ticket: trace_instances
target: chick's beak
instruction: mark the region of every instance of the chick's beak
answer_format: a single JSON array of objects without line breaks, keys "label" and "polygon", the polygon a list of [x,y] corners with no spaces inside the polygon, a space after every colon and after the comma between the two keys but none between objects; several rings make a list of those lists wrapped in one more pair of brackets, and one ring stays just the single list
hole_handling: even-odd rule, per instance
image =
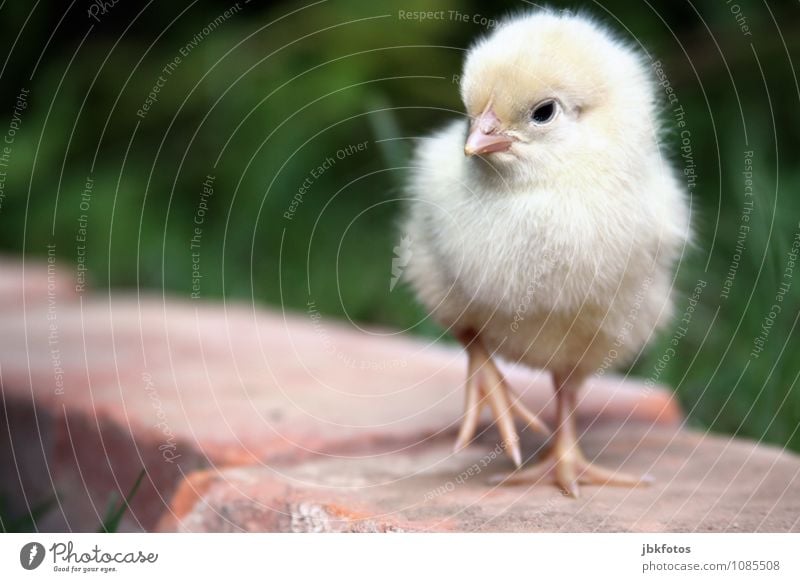
[{"label": "chick's beak", "polygon": [[466,156],[480,155],[494,152],[507,151],[511,146],[514,140],[512,137],[505,134],[500,131],[501,125],[499,118],[495,114],[490,102],[479,116],[472,124],[465,145],[464,152]]}]

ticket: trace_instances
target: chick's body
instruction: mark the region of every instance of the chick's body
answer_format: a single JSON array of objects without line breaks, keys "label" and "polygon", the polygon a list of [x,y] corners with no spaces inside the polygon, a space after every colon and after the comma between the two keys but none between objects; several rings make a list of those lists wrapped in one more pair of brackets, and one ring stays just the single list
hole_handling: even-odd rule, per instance
[{"label": "chick's body", "polygon": [[669,209],[684,209],[682,194],[672,176],[657,159],[644,159],[637,189],[619,190],[613,182],[606,187],[592,172],[614,171],[607,167],[587,168],[583,178],[571,177],[585,185],[571,190],[532,187],[499,195],[493,188],[470,179],[469,162],[462,154],[466,123],[460,120],[421,144],[412,189],[415,195],[404,229],[412,242],[412,253],[406,276],[433,317],[448,329],[467,327],[479,330],[488,349],[506,358],[540,368],[563,370],[575,366],[592,373],[612,356],[616,364],[627,362],[647,341],[656,327],[669,318],[672,275],[668,267],[681,250],[685,215]]},{"label": "chick's body", "polygon": [[575,393],[585,377],[603,367],[624,363],[637,354],[669,316],[674,264],[688,238],[688,205],[669,161],[659,149],[654,84],[638,55],[586,18],[541,12],[511,20],[468,52],[460,89],[470,120],[458,120],[419,143],[408,191],[411,200],[402,231],[411,240],[411,257],[405,276],[433,317],[461,340],[469,354],[467,410],[458,445],[463,446],[471,438],[481,401],[487,398],[514,460],[520,462],[511,413],[538,424],[538,419],[514,399],[490,355],[553,371],[560,410],[552,459],[546,468],[564,489],[577,496],[576,466],[596,481],[612,482],[607,473],[575,455],[576,462],[565,462],[563,450],[577,447],[570,425]]}]

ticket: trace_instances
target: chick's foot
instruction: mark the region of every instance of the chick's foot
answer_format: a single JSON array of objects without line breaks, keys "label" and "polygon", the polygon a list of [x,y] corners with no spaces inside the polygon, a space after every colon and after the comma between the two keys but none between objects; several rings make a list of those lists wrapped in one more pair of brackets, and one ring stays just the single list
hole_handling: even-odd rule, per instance
[{"label": "chick's foot", "polygon": [[466,400],[465,413],[455,447],[456,452],[466,446],[474,437],[479,420],[480,413],[484,405],[488,404],[503,440],[503,446],[517,467],[521,465],[521,457],[518,434],[515,425],[514,418],[519,417],[530,427],[546,435],[550,435],[550,430],[542,420],[525,406],[517,395],[511,390],[502,374],[481,342],[479,336],[473,332],[466,332],[458,335],[459,339],[466,348],[468,356],[468,372],[466,386]]},{"label": "chick's foot", "polygon": [[579,484],[605,485],[634,487],[651,483],[652,479],[649,475],[636,476],[605,468],[588,461],[580,449],[576,435],[573,410],[574,406],[574,392],[567,392],[563,390],[557,390],[557,404],[559,415],[559,422],[554,435],[554,441],[550,449],[538,463],[531,467],[508,475],[494,478],[491,482],[512,485],[526,484],[528,485],[553,481],[566,494],[576,499],[580,496]]}]

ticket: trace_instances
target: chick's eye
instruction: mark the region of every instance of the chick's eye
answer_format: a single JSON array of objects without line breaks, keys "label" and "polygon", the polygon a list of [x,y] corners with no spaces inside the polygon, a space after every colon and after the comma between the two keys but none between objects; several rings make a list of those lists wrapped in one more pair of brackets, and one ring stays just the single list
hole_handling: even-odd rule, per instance
[{"label": "chick's eye", "polygon": [[553,120],[557,111],[557,105],[555,101],[549,100],[536,106],[531,113],[531,118],[534,123],[540,125],[546,124]]}]

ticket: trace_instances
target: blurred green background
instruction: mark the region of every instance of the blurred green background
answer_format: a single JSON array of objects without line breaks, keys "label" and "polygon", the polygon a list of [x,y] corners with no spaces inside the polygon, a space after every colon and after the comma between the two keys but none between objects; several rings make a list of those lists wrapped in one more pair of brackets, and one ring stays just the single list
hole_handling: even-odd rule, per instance
[{"label": "blurred green background", "polygon": [[[89,282],[94,289],[149,289],[189,297],[198,272],[202,299],[255,302],[304,312],[310,299],[322,313],[427,335],[436,334],[406,288],[390,290],[391,264],[410,139],[440,126],[462,112],[456,82],[465,48],[500,16],[532,5],[516,2],[440,1],[364,2],[337,0],[314,4],[223,2],[75,4],[71,8],[54,1],[2,4],[2,134],[23,88],[30,91],[11,150],[2,192],[0,248],[5,254],[43,257],[52,243],[61,264],[79,261],[81,214],[86,216],[85,258]],[[786,272],[800,217],[798,152],[798,84],[789,55],[797,61],[800,23],[797,6],[740,1],[737,14],[728,3],[618,1],[549,4],[587,10],[658,59],[685,112],[698,179],[691,192],[697,246],[684,256],[679,269],[676,322],[633,367],[632,373],[674,386],[695,425],[800,449],[799,342],[796,331],[800,286]],[[680,132],[665,97],[665,151],[683,169]],[[753,151],[753,207],[746,239],[739,238],[745,202],[745,151]],[[706,283],[683,337],[680,319],[699,280]],[[400,15],[417,10],[445,11],[446,17],[419,22]],[[759,356],[750,354],[766,320],[769,331]],[[777,317],[768,317],[782,283],[786,283]],[[366,149],[338,157],[336,152],[364,141]],[[198,248],[190,246],[198,218],[202,222]],[[294,209],[291,201],[305,182],[308,186]],[[674,354],[668,350],[671,339],[680,338]],[[209,175],[214,193],[202,191]],[[93,185],[81,208],[87,180]],[[156,100],[142,110],[155,87]],[[732,284],[727,272],[738,261]]]}]

